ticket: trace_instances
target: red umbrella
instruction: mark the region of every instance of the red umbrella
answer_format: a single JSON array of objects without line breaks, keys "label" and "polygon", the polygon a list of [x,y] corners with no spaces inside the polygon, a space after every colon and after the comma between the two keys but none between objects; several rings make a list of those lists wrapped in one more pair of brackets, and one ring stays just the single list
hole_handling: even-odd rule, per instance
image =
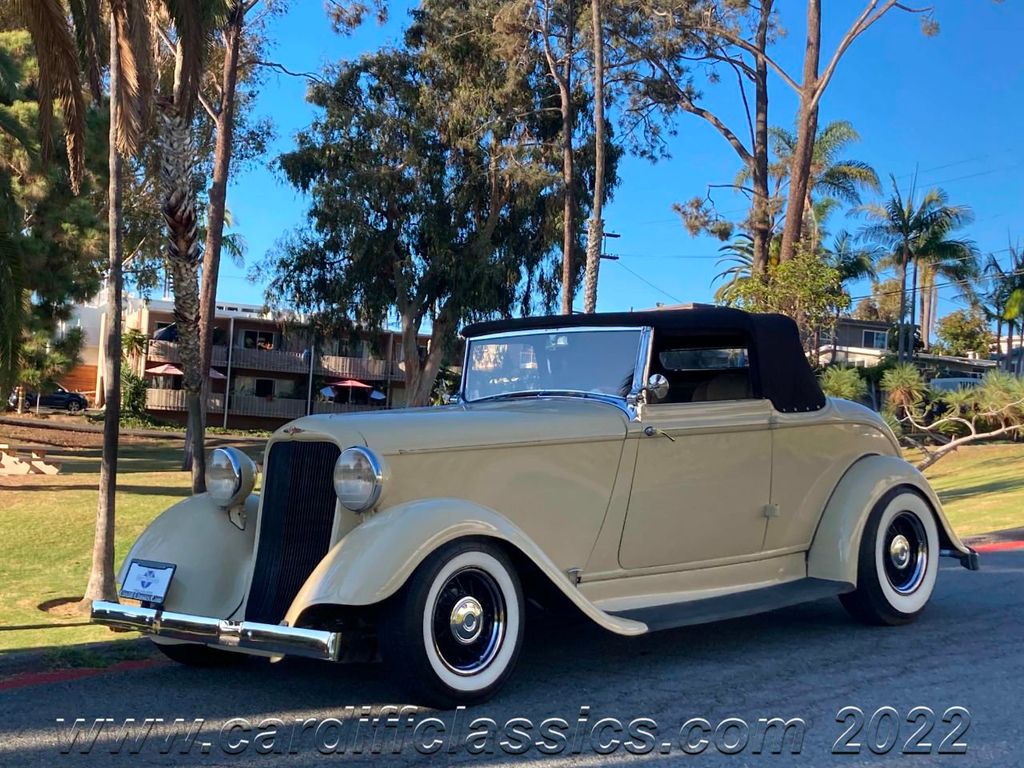
[{"label": "red umbrella", "polygon": [[341,380],[328,383],[328,386],[372,389],[372,386],[353,379],[347,379],[345,380]]},{"label": "red umbrella", "polygon": [[158,375],[183,375],[183,371],[175,366],[174,365],[165,363],[145,370],[146,373]]}]

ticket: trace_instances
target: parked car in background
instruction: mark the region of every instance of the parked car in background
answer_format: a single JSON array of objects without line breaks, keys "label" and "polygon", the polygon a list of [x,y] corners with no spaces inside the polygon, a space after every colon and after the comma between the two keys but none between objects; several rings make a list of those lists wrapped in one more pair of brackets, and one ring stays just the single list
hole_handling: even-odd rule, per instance
[{"label": "parked car in background", "polygon": [[256,464],[236,448],[213,450],[206,473],[208,492],[182,501],[157,518],[130,549],[118,578],[122,602],[94,601],[91,619],[111,627],[148,632],[167,657],[196,666],[228,660],[236,652],[275,657],[294,655],[336,661],[379,655],[419,702],[443,706],[484,700],[510,676],[523,644],[528,604],[541,603],[556,617],[545,632],[571,655],[574,641],[567,616],[581,614],[610,632],[631,636],[765,611],[835,595],[855,618],[871,624],[900,625],[915,620],[932,595],[941,555],[976,570],[979,558],[954,533],[925,477],[902,458],[896,438],[878,414],[852,402],[825,398],[809,365],[792,319],[722,308],[698,307],[681,310],[523,318],[468,326],[461,386],[448,407],[307,416],[280,428],[268,441],[260,494],[254,494]]},{"label": "parked car in background", "polygon": [[[38,396],[40,406],[75,413],[86,409],[88,405],[87,398],[82,394],[70,391],[62,386],[58,385],[51,391],[40,395],[29,392],[25,393],[24,398],[25,408],[35,408]],[[17,393],[15,392],[8,398],[8,405],[12,408],[17,408]]]},{"label": "parked car in background", "polygon": [[978,387],[983,383],[983,379],[976,377],[942,377],[929,380],[929,389],[939,392],[951,392],[960,389],[972,389]]}]

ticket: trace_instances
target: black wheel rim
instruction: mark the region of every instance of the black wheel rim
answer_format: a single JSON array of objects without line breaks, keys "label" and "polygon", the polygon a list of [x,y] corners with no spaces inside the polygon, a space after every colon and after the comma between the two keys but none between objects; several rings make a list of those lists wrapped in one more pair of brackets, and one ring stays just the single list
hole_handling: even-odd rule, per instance
[{"label": "black wheel rim", "polygon": [[928,542],[924,527],[918,516],[910,512],[901,512],[890,522],[885,534],[882,553],[886,578],[893,590],[902,595],[907,595],[916,591],[924,581],[928,563]]},{"label": "black wheel rim", "polygon": [[435,649],[442,663],[453,672],[460,675],[473,675],[483,670],[493,661],[501,646],[506,631],[506,609],[505,600],[500,588],[492,576],[479,568],[469,567],[457,571],[449,577],[439,591],[432,610],[432,632]]}]

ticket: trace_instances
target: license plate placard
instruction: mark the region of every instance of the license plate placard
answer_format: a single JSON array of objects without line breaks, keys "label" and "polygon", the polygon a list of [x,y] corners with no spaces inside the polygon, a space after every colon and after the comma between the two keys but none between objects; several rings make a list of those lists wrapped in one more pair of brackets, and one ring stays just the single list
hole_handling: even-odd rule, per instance
[{"label": "license plate placard", "polygon": [[148,602],[158,606],[163,604],[176,567],[174,564],[152,561],[133,559],[130,563],[119,593],[121,597]]}]

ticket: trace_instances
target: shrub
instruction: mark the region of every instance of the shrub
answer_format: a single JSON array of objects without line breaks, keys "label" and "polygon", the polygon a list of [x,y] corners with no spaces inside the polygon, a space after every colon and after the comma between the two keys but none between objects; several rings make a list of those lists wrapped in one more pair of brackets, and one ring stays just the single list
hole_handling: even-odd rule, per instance
[{"label": "shrub", "polygon": [[126,368],[122,368],[121,375],[121,416],[145,420],[147,416],[146,411],[146,381]]},{"label": "shrub", "polygon": [[821,388],[827,396],[855,401],[864,397],[867,392],[867,387],[857,368],[830,366],[822,371],[819,377]]}]

